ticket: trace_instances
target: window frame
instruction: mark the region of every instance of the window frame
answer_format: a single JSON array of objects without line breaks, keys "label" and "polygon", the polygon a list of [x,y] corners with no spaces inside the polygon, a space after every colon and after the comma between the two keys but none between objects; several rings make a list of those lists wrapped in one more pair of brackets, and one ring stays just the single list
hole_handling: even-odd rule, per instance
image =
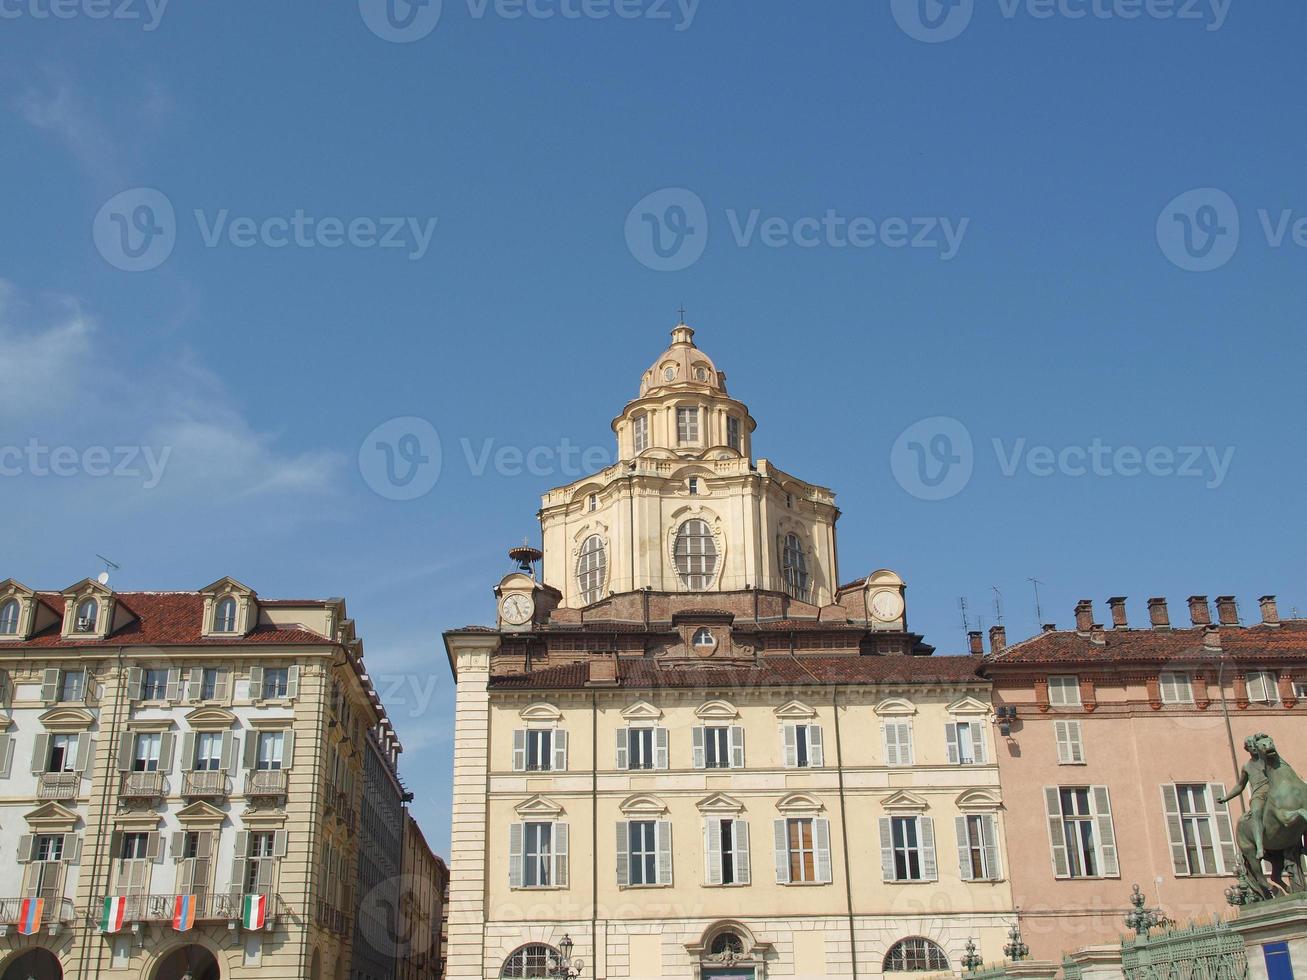
[{"label": "window frame", "polygon": [[523,821],[522,842],[522,887],[543,889],[556,887],[553,878],[555,855],[554,848],[555,826],[553,821],[529,821]]},{"label": "window frame", "polygon": [[18,599],[12,597],[0,603],[0,636],[18,636],[22,614],[22,604]]},{"label": "window frame", "polygon": [[649,448],[649,414],[641,412],[633,417],[633,445],[634,453],[638,455]]},{"label": "window frame", "polygon": [[[1279,688],[1280,675],[1278,671],[1271,669],[1257,669],[1248,671],[1245,676],[1245,681],[1247,696],[1250,703],[1265,706],[1274,706],[1281,703]],[[1253,697],[1253,686],[1254,678],[1261,683],[1265,697]]]},{"label": "window frame", "polygon": [[[1050,675],[1047,679],[1048,700],[1051,707],[1060,708],[1081,708],[1083,703],[1080,692],[1079,675],[1073,674]],[[1059,692],[1056,698],[1054,691]]]},{"label": "window frame", "polygon": [[805,600],[810,593],[810,575],[807,564],[807,558],[802,542],[796,533],[788,531],[783,540],[781,563],[782,576],[786,591],[793,597]]},{"label": "window frame", "polygon": [[576,569],[577,584],[582,604],[589,605],[600,600],[607,582],[607,563],[606,546],[601,535],[591,534],[585,538],[578,553]]},{"label": "window frame", "polygon": [[290,668],[283,666],[263,667],[262,681],[259,695],[262,700],[282,700],[289,697]]},{"label": "window frame", "polygon": [[[1160,671],[1158,677],[1159,697],[1163,705],[1193,705],[1195,701],[1193,678],[1192,672],[1181,670]],[[1170,696],[1167,695],[1170,688]]]},{"label": "window frame", "polygon": [[233,634],[237,632],[239,616],[239,606],[235,597],[230,595],[226,595],[219,599],[214,606],[213,632],[220,634]]},{"label": "window frame", "polygon": [[[658,873],[658,858],[659,852],[657,836],[658,821],[651,819],[642,819],[627,821],[628,849],[628,887],[649,887],[661,885]],[[640,855],[639,876],[642,880],[636,881],[637,855]],[[637,836],[643,849],[637,850]],[[651,876],[652,880],[643,880]]]},{"label": "window frame", "polygon": [[952,968],[944,951],[937,943],[925,937],[911,936],[895,942],[887,951],[882,963],[882,973],[925,973],[950,972]]},{"label": "window frame", "polygon": [[718,577],[720,555],[715,534],[707,521],[698,517],[685,520],[677,527],[673,543],[673,563],[679,579],[688,591],[700,592],[710,590]]},{"label": "window frame", "polygon": [[57,693],[57,701],[64,703],[76,703],[83,702],[86,697],[87,678],[85,669],[61,669],[59,673],[59,685]]},{"label": "window frame", "polygon": [[727,415],[726,420],[726,441],[727,447],[738,452],[742,452],[741,426],[739,416]]},{"label": "window frame", "polygon": [[701,410],[699,406],[677,406],[675,415],[677,440],[678,445],[697,445],[700,441]]}]

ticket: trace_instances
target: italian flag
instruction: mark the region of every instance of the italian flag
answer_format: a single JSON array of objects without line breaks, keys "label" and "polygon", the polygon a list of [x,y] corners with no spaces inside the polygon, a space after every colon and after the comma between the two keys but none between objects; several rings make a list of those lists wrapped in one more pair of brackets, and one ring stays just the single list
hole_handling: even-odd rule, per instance
[{"label": "italian flag", "polygon": [[40,930],[43,912],[44,899],[38,898],[28,898],[21,901],[19,914],[18,933],[22,935],[32,935]]},{"label": "italian flag", "polygon": [[256,930],[263,928],[266,922],[267,908],[267,896],[261,894],[244,896],[242,910],[242,924],[245,929]]},{"label": "italian flag", "polygon": [[100,927],[103,932],[111,933],[120,931],[124,925],[126,902],[126,898],[122,896],[105,897]]}]

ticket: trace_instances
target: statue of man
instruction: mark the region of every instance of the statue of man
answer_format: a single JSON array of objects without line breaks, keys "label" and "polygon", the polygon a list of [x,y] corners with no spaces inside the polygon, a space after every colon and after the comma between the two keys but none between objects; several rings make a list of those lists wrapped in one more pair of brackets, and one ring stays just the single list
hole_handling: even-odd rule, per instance
[{"label": "statue of man", "polygon": [[1219,802],[1226,803],[1238,796],[1247,788],[1251,790],[1250,815],[1251,827],[1258,860],[1265,860],[1263,814],[1269,793],[1269,780],[1264,759],[1257,745],[1258,736],[1254,735],[1245,739],[1244,745],[1251,757],[1241,770],[1239,781]]}]

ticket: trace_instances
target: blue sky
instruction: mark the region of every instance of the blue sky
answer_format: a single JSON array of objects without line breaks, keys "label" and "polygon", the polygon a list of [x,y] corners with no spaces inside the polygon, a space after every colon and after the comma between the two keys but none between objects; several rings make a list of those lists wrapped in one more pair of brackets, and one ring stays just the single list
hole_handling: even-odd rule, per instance
[{"label": "blue sky", "polygon": [[[453,695],[439,632],[494,617],[490,587],[508,567],[504,549],[534,533],[540,491],[576,476],[559,445],[612,450],[609,424],[665,342],[679,305],[758,422],[756,454],[839,492],[842,578],[889,565],[908,580],[910,624],[946,653],[964,649],[958,597],[990,625],[994,585],[1000,587],[1010,636],[1036,629],[1030,576],[1042,580],[1044,619],[1067,624],[1076,598],[1128,594],[1136,622],[1149,595],[1169,594],[1176,619],[1189,593],[1237,593],[1249,618],[1264,591],[1304,610],[1302,376],[1307,254],[1302,4],[1010,0],[976,3],[786,3],[536,0],[531,8],[458,0],[434,7],[281,4],[117,4],[75,0],[55,19],[46,0],[11,0],[0,12],[0,364],[0,439],[5,520],[0,575],[55,589],[99,571],[96,552],[116,560],[118,589],[197,588],[229,573],[269,596],[345,596],[408,751],[404,769],[433,842],[446,847]],[[428,458],[417,484],[388,484],[376,441],[390,439],[399,473],[415,455]],[[60,477],[30,463],[33,444],[74,453]],[[166,455],[161,476],[113,454],[119,446]],[[97,446],[136,475],[103,476]],[[538,448],[532,472],[517,472],[512,454]]]}]

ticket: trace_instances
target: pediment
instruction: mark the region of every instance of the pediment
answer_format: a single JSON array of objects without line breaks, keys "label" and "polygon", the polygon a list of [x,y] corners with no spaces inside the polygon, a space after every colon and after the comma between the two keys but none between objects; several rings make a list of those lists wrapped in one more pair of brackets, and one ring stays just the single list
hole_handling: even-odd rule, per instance
[{"label": "pediment", "polygon": [[87,578],[61,591],[61,594],[66,598],[79,598],[91,595],[106,598],[114,595],[114,591],[95,579]]},{"label": "pediment", "polygon": [[913,703],[903,698],[897,697],[891,697],[883,700],[876,705],[874,711],[879,716],[904,716],[916,714],[917,709]]},{"label": "pediment", "polygon": [[988,789],[974,788],[963,792],[956,799],[956,805],[961,810],[997,810],[1003,805],[998,793]]},{"label": "pediment", "polygon": [[905,583],[902,578],[892,570],[888,569],[878,569],[870,574],[865,581],[868,586],[901,586]]},{"label": "pediment", "polygon": [[88,709],[72,706],[52,708],[44,713],[38,718],[46,731],[60,733],[79,732],[87,730],[95,721],[95,717]]},{"label": "pediment", "polygon": [[624,815],[659,816],[669,811],[666,803],[656,796],[645,794],[636,794],[625,799],[619,806]]},{"label": "pediment", "polygon": [[546,722],[557,722],[562,716],[562,712],[555,705],[540,702],[528,706],[519,713],[519,717],[525,721]]},{"label": "pediment", "polygon": [[903,790],[899,790],[882,801],[882,808],[888,811],[921,812],[929,809],[929,803],[925,798],[913,793]]},{"label": "pediment", "polygon": [[205,825],[220,825],[226,818],[226,813],[204,800],[198,800],[179,810],[176,815],[182,826]]},{"label": "pediment", "polygon": [[744,811],[744,806],[740,801],[724,793],[715,793],[697,802],[697,809],[702,813],[721,813],[738,814]]},{"label": "pediment", "polygon": [[663,711],[647,701],[639,701],[622,710],[621,716],[628,721],[655,721],[662,718]]},{"label": "pediment", "polygon": [[727,720],[739,718],[739,712],[733,705],[722,699],[713,699],[700,706],[694,713],[701,719],[716,720]]},{"label": "pediment", "polygon": [[553,800],[541,795],[536,795],[518,805],[514,810],[522,817],[546,817],[555,818],[561,815],[564,811],[561,805]]},{"label": "pediment", "polygon": [[778,717],[788,719],[810,719],[816,717],[817,713],[814,708],[798,700],[792,700],[775,709],[775,713]]},{"label": "pediment", "polygon": [[234,713],[226,709],[216,706],[202,706],[194,709],[185,716],[190,727],[194,730],[215,730],[228,728],[236,723],[238,719]]},{"label": "pediment", "polygon": [[952,715],[988,715],[991,711],[991,706],[973,696],[966,696],[955,701],[947,706],[947,711]]},{"label": "pediment", "polygon": [[228,576],[224,576],[215,582],[199,590],[199,595],[216,597],[217,595],[236,594],[248,596],[255,596],[254,590],[235,579]]},{"label": "pediment", "polygon": [[258,829],[269,830],[276,829],[285,824],[287,815],[284,810],[267,809],[255,810],[247,809],[242,815],[242,824],[249,829]]},{"label": "pediment", "polygon": [[776,809],[783,814],[809,815],[818,813],[824,809],[824,804],[817,798],[804,793],[791,793],[776,803]]},{"label": "pediment", "polygon": [[53,801],[41,805],[24,815],[24,819],[32,829],[43,830],[72,831],[75,827],[79,814]]},{"label": "pediment", "polygon": [[11,578],[0,581],[0,596],[7,598],[14,597],[34,598],[36,594],[34,590]]}]

